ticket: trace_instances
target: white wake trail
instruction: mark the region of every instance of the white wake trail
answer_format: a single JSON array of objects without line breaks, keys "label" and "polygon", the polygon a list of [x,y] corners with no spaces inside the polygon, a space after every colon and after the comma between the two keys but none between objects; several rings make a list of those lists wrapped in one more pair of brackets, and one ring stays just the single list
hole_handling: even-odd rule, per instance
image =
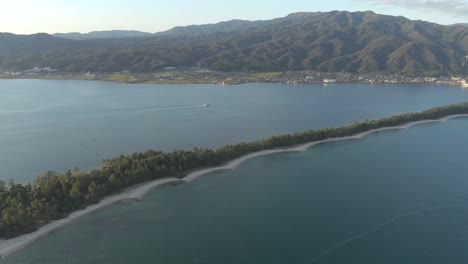
[{"label": "white wake trail", "polygon": [[351,242],[365,238],[368,235],[374,232],[378,231],[384,227],[403,218],[412,216],[428,212],[433,211],[450,208],[460,207],[467,206],[466,204],[451,204],[447,205],[442,205],[421,209],[410,211],[409,212],[392,217],[376,225],[364,232],[354,236],[341,241],[335,244],[331,247],[327,249],[311,260],[311,264],[316,262],[325,256],[330,254],[335,250]]}]

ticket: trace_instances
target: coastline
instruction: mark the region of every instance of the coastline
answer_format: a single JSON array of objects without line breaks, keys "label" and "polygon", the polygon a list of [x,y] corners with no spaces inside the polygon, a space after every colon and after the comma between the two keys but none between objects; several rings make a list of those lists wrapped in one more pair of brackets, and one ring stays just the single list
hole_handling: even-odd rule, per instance
[{"label": "coastline", "polygon": [[66,225],[70,224],[89,214],[101,209],[111,206],[118,203],[130,200],[140,200],[148,193],[154,189],[161,186],[173,183],[181,183],[182,180],[174,178],[166,178],[162,179],[159,179],[144,183],[131,187],[120,193],[106,197],[98,203],[87,207],[84,209],[71,213],[68,217],[51,222],[41,227],[37,230],[31,233],[25,234],[18,237],[6,240],[0,240],[0,257],[2,258],[12,254],[20,250],[39,239],[61,228]]},{"label": "coastline", "polygon": [[444,122],[450,119],[468,117],[468,114],[458,114],[456,115],[451,115],[438,119],[431,119],[412,122],[398,126],[384,127],[367,131],[350,136],[334,138],[310,142],[296,146],[278,149],[265,150],[248,154],[230,161],[223,165],[215,167],[200,169],[189,173],[181,179],[175,178],[164,178],[151,181],[133,186],[120,193],[106,197],[98,203],[87,207],[84,209],[71,213],[68,217],[54,221],[43,226],[31,233],[7,240],[0,240],[0,258],[10,255],[20,250],[34,242],[63,227],[74,222],[83,217],[98,210],[124,201],[133,200],[141,200],[150,192],[154,189],[169,184],[173,184],[188,183],[204,175],[220,171],[231,170],[236,168],[246,161],[254,158],[278,153],[295,152],[303,152],[316,145],[331,142],[335,142],[356,139],[361,139],[366,136],[376,133],[384,131],[404,129],[420,124],[438,122]]},{"label": "coastline", "polygon": [[[185,76],[181,78],[163,79],[157,79],[142,73],[128,74],[105,74],[91,78],[80,74],[60,76],[48,75],[29,76],[25,75],[17,76],[2,75],[0,72],[0,80],[47,80],[76,81],[88,81],[109,82],[125,84],[173,84],[177,85],[188,84],[208,84],[231,85],[238,85],[252,83],[276,83],[296,85],[309,84],[326,85],[330,83],[321,80],[309,82],[303,81],[307,74],[299,78],[295,78],[279,77],[278,73],[267,72],[262,74],[248,73],[239,76],[235,74],[228,78],[217,76],[209,76],[194,78]],[[444,79],[440,81],[415,81],[415,79],[408,79],[397,81],[390,81],[384,76],[380,76],[378,80],[363,80],[355,78],[347,80],[342,80],[332,83],[341,84],[347,84],[351,83],[358,84],[367,84],[371,85],[376,84],[409,84],[432,85],[437,85],[449,87],[453,87],[468,88],[460,82],[448,79]],[[277,78],[273,80],[264,76],[276,76]],[[295,73],[303,74],[303,72],[293,72]],[[236,81],[231,80],[236,78]],[[179,74],[181,72],[175,72]]]}]

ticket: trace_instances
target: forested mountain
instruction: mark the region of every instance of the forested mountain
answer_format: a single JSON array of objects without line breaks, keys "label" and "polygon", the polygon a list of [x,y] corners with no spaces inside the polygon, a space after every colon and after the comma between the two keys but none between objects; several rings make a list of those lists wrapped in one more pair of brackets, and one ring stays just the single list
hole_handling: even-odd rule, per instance
[{"label": "forested mountain", "polygon": [[109,38],[118,38],[141,37],[149,37],[153,35],[152,33],[130,30],[113,30],[109,31],[94,31],[87,33],[80,33],[76,32],[66,33],[57,33],[52,36],[58,37],[76,40],[102,39]]},{"label": "forested mountain", "polygon": [[[401,17],[379,15],[372,12],[356,12],[334,11],[333,12],[295,13],[282,18],[264,21],[251,21],[235,20],[208,25],[180,27],[148,37],[75,41],[49,37],[50,44],[43,53],[34,45],[29,52],[24,46],[21,54],[12,54],[0,39],[0,68],[19,70],[39,66],[47,66],[70,72],[110,72],[128,70],[132,72],[147,72],[159,70],[165,67],[199,66],[222,71],[275,71],[298,70],[340,71],[357,72],[381,72],[415,74],[459,74],[463,72],[465,57],[468,53],[468,28],[459,26],[445,26],[423,21],[414,21]],[[17,36],[19,44],[24,36]],[[15,42],[15,36],[11,35],[11,42]]]},{"label": "forested mountain", "polygon": [[261,25],[263,21],[234,20],[227,21],[213,24],[182,26],[176,27],[166,31],[155,33],[156,36],[179,36],[183,35],[185,36],[189,35],[193,36],[211,34],[216,33],[237,31],[243,29],[243,30],[247,29]]},{"label": "forested mountain", "polygon": [[[15,55],[19,54],[21,57],[27,55],[45,53],[50,51],[70,49],[77,49],[96,48],[97,46],[90,43],[86,43],[76,42],[71,40],[54,37],[50,35],[44,33],[40,33],[31,35],[16,35],[9,33],[0,33],[0,55]],[[2,60],[0,63],[4,61]]]}]

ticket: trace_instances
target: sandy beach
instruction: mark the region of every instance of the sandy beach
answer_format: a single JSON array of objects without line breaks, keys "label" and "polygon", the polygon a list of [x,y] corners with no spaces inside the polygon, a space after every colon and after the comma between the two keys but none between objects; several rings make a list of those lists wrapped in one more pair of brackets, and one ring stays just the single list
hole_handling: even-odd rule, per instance
[{"label": "sandy beach", "polygon": [[82,217],[98,210],[115,204],[127,200],[140,200],[149,192],[157,187],[172,183],[178,183],[183,182],[182,180],[173,178],[168,178],[164,179],[160,179],[128,188],[128,189],[121,193],[106,197],[97,204],[91,205],[84,209],[72,213],[66,218],[60,219],[45,225],[38,229],[37,231],[7,240],[0,240],[0,256],[5,257],[21,249],[39,239],[61,228],[66,225],[74,222]]},{"label": "sandy beach", "polygon": [[126,200],[142,200],[146,194],[158,187],[169,184],[178,183],[187,183],[192,181],[203,175],[219,171],[231,170],[236,168],[246,161],[258,157],[277,153],[292,152],[300,152],[305,151],[313,146],[329,142],[335,142],[354,139],[360,139],[371,134],[383,131],[393,130],[409,128],[416,125],[420,124],[436,122],[443,122],[453,118],[468,117],[468,114],[462,114],[460,115],[452,115],[439,119],[418,121],[399,126],[389,127],[385,127],[368,131],[351,136],[337,138],[333,138],[306,143],[301,145],[288,148],[267,150],[257,152],[246,155],[231,161],[224,165],[216,167],[201,169],[190,173],[182,179],[170,178],[160,179],[136,185],[127,189],[123,192],[118,194],[106,197],[97,204],[92,205],[82,210],[77,211],[71,214],[66,218],[55,221],[41,227],[37,231],[7,240],[0,240],[0,256],[5,257],[18,251],[37,240],[59,229],[68,224],[72,223],[80,218],[98,210]]}]

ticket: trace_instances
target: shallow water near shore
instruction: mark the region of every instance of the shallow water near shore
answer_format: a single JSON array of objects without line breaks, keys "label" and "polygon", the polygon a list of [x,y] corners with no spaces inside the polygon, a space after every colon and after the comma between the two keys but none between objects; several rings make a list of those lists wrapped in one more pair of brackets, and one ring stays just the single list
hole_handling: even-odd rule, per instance
[{"label": "shallow water near shore", "polygon": [[95,213],[4,259],[3,263],[315,263],[464,263],[468,257],[465,250],[468,246],[468,175],[468,137],[468,119],[462,118],[440,123],[421,124],[408,129],[382,132],[357,140],[329,143],[317,146],[303,153],[285,153],[261,157],[248,161],[233,171],[208,175],[187,184],[162,188],[152,193],[140,202],[129,205],[117,205]]},{"label": "shallow water near shore", "polygon": [[371,119],[413,111],[423,110],[436,106],[468,101],[468,91],[460,88],[425,85],[374,85],[352,84],[314,85],[250,84],[235,86],[205,85],[132,85],[103,82],[27,80],[0,80],[0,87],[0,165],[0,179],[7,181],[11,178],[18,182],[23,183],[48,170],[63,171],[77,166],[83,170],[98,168],[102,159],[152,148],[161,150],[188,149],[195,147],[216,147],[231,143],[261,139],[272,135],[348,124],[358,120]]}]

